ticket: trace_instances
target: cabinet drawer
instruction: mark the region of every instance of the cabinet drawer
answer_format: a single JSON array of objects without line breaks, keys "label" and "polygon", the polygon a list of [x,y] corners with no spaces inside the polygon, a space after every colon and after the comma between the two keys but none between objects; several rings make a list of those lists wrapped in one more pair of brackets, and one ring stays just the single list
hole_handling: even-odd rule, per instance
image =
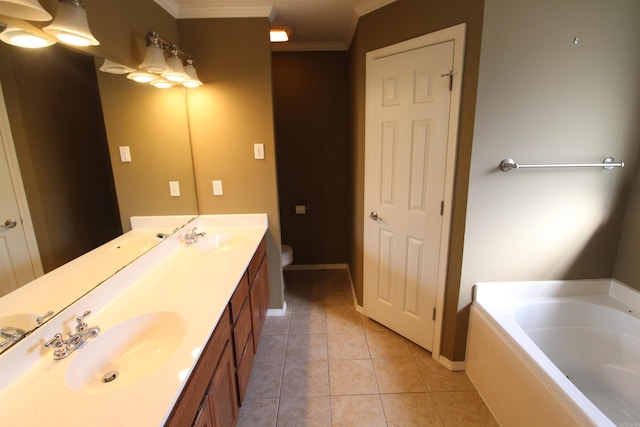
[{"label": "cabinet drawer", "polygon": [[236,367],[240,364],[243,354],[245,346],[252,332],[251,313],[251,308],[248,301],[242,308],[237,321],[233,329],[233,336]]},{"label": "cabinet drawer", "polygon": [[239,397],[239,401],[240,405],[241,405],[245,395],[251,372],[254,360],[253,345],[253,340],[250,338],[244,348],[243,355],[240,363],[237,368],[238,389]]},{"label": "cabinet drawer", "polygon": [[249,290],[249,286],[248,277],[247,273],[245,272],[232,297],[229,304],[232,318],[232,323],[235,324],[246,300],[248,295]]},{"label": "cabinet drawer", "polygon": [[195,419],[203,397],[207,390],[215,368],[222,355],[231,335],[231,328],[228,309],[225,309],[211,337],[186,384],[184,389],[177,402],[165,426],[173,426],[180,427],[192,424]]},{"label": "cabinet drawer", "polygon": [[250,284],[252,284],[256,274],[265,255],[266,251],[266,237],[263,238],[257,249],[248,267],[249,277]]}]

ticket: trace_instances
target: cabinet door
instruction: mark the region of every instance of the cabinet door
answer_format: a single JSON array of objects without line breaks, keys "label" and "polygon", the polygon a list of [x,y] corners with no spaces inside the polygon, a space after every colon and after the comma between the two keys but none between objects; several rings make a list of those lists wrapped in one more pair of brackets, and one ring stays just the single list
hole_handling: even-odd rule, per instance
[{"label": "cabinet door", "polygon": [[193,427],[213,427],[213,425],[211,417],[211,413],[209,403],[207,399],[204,399],[202,405],[198,411],[196,418],[193,424]]},{"label": "cabinet door", "polygon": [[255,277],[250,290],[250,300],[252,313],[253,339],[253,347],[254,353],[257,352],[258,345],[265,316],[265,312],[263,308],[265,306],[264,301],[263,284],[262,286],[263,276],[260,272],[266,263],[264,260]]},{"label": "cabinet door", "polygon": [[208,393],[208,402],[211,409],[212,426],[217,427],[225,427],[236,426],[238,412],[237,395],[235,375],[235,370],[230,342],[228,342],[213,377]]}]

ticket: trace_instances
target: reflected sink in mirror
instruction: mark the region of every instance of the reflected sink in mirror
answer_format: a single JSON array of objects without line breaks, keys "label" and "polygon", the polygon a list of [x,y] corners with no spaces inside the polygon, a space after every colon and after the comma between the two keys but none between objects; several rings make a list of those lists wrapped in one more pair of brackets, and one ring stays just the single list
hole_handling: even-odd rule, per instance
[{"label": "reflected sink in mirror", "polygon": [[98,393],[112,391],[134,383],[160,368],[171,357],[182,342],[186,331],[186,322],[182,316],[171,312],[151,312],[129,319],[105,331],[76,351],[65,375],[65,380],[68,387],[79,393]]},{"label": "reflected sink in mirror", "polygon": [[45,319],[55,314],[51,311],[43,315],[32,313],[23,313],[0,317],[0,353],[1,353],[23,338],[34,329],[43,323]]},{"label": "reflected sink in mirror", "polygon": [[166,238],[169,234],[159,233],[154,233],[151,231],[145,231],[144,233],[140,234],[129,233],[118,239],[118,241],[112,244],[109,250],[112,253],[143,253],[152,248],[158,243]]}]

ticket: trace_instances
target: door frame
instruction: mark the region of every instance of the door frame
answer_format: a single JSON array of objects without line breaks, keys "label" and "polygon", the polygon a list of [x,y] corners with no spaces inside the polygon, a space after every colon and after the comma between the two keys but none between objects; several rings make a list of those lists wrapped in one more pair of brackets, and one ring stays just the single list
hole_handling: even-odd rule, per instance
[{"label": "door frame", "polygon": [[[442,229],[440,244],[438,271],[436,290],[436,315],[433,334],[433,342],[432,357],[450,369],[453,367],[452,362],[440,355],[444,309],[444,302],[447,270],[449,255],[449,244],[451,229],[453,194],[461,101],[466,29],[466,22],[457,25],[366,53],[366,70],[374,60],[403,52],[449,41],[454,41],[453,64],[453,82],[451,90],[451,101],[449,111],[449,119],[445,173],[444,203]],[[367,139],[366,130],[368,128],[365,116],[365,152]]]},{"label": "door frame", "polygon": [[16,153],[4,96],[1,83],[0,86],[0,141],[2,145],[0,148],[4,150],[7,161],[9,174],[10,174],[20,216],[29,253],[31,264],[36,278],[42,276],[44,273],[33,225],[30,213]]}]

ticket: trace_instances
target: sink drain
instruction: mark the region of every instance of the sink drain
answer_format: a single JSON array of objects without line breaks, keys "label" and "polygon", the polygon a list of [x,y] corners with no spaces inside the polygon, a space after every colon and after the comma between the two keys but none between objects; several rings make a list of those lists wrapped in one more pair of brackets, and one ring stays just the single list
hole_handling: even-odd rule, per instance
[{"label": "sink drain", "polygon": [[119,375],[118,371],[111,371],[107,373],[102,377],[102,382],[105,383],[109,383],[115,380],[116,380]]}]

